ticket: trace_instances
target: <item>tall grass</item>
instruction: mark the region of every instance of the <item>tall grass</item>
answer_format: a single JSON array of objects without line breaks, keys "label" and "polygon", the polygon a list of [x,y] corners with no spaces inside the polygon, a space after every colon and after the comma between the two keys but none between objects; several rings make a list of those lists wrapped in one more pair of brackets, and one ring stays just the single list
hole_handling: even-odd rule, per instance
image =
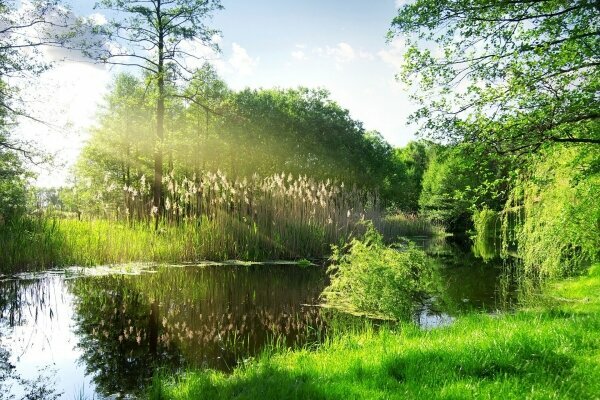
[{"label": "tall grass", "polygon": [[251,179],[230,180],[222,173],[207,173],[199,177],[176,179],[173,172],[164,178],[165,195],[164,206],[156,231],[154,224],[157,210],[152,207],[150,185],[143,176],[135,185],[118,188],[113,185],[102,188],[95,195],[93,205],[86,207],[82,220],[54,217],[52,212],[36,217],[11,222],[0,227],[0,270],[32,269],[66,265],[90,265],[136,261],[170,262],[237,259],[249,260],[323,258],[330,254],[331,244],[340,244],[365,231],[361,221],[373,219],[381,230],[395,237],[401,235],[430,234],[440,230],[415,216],[387,217],[383,212],[376,194],[329,181],[317,182],[307,178],[281,174],[263,178],[254,175]]},{"label": "tall grass", "polygon": [[380,216],[380,218],[374,219],[373,222],[378,231],[388,240],[394,241],[401,237],[415,237],[422,236],[429,237],[446,235],[445,227],[441,223],[419,215],[411,213],[408,214],[399,212],[393,214]]}]

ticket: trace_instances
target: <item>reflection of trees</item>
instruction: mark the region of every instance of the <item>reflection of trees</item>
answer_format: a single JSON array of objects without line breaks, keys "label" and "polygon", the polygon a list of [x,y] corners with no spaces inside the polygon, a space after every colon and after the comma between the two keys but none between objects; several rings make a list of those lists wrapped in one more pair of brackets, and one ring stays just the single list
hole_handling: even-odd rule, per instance
[{"label": "reflection of trees", "polygon": [[22,279],[1,281],[0,283],[0,322],[7,323],[11,326],[21,325],[26,322],[27,317],[36,319],[39,313],[44,312],[48,312],[52,313],[50,306],[49,289],[48,291],[49,281],[46,279],[34,279],[28,280]]},{"label": "reflection of trees", "polygon": [[324,276],[321,272],[302,270],[288,266],[284,267],[251,267],[242,269],[225,267],[203,268],[160,268],[156,273],[133,276],[108,276],[71,280],[70,287],[76,298],[77,329],[88,372],[95,375],[95,383],[104,394],[111,394],[121,391],[136,392],[152,377],[154,368],[159,366],[171,369],[188,366],[230,369],[239,360],[260,351],[268,341],[275,340],[290,345],[319,340],[325,327],[318,308],[300,305],[316,302],[322,288]]},{"label": "reflection of trees", "polygon": [[162,362],[176,364],[179,357],[174,348],[169,349],[159,344],[157,338],[157,332],[159,328],[156,302],[151,301],[136,288],[128,284],[128,278],[121,276],[85,278],[73,280],[70,286],[75,297],[76,317],[76,331],[79,337],[79,345],[82,350],[87,373],[92,375],[99,390],[108,395],[120,392],[124,390],[135,392],[140,390],[153,373],[153,366],[159,358]]},{"label": "reflection of trees", "polygon": [[45,368],[37,370],[35,378],[26,379],[18,374],[11,362],[11,355],[32,351],[33,341],[28,340],[13,342],[9,348],[2,340],[4,334],[9,334],[15,326],[25,326],[29,335],[37,331],[47,333],[46,330],[53,328],[47,323],[55,317],[56,307],[60,308],[58,303],[62,301],[60,288],[62,284],[60,277],[45,276],[40,278],[26,279],[16,279],[0,281],[0,399],[13,399],[14,395],[11,391],[15,386],[23,390],[25,399],[58,399],[63,394],[57,392],[53,385],[56,371],[51,368]]},{"label": "reflection of trees", "polygon": [[433,311],[441,310],[452,315],[476,310],[493,311],[497,309],[509,309],[514,306],[516,285],[514,270],[512,266],[514,260],[504,260],[490,257],[486,262],[472,248],[470,239],[457,237],[447,241],[443,246],[436,247],[434,251],[427,252],[437,264],[441,279],[438,283],[437,295],[434,302],[431,306]]}]

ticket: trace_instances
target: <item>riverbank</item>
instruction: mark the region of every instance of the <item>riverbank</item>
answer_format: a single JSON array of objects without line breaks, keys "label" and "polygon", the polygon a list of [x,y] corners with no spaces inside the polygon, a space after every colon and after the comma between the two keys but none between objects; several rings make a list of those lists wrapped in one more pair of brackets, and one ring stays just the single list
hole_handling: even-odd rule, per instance
[{"label": "riverbank", "polygon": [[176,378],[168,377],[156,378],[150,396],[155,399],[193,399],[200,398],[223,399],[334,399],[447,398],[550,399],[597,398],[600,386],[600,263],[583,276],[550,284],[530,306],[512,314],[496,315],[473,314],[458,318],[451,326],[425,331],[409,324],[392,330],[384,329],[336,337],[315,350],[304,349],[279,351],[238,368],[231,374],[209,371],[190,372]]},{"label": "riverbank", "polygon": [[[261,226],[252,221],[223,216],[218,219],[203,218],[184,220],[178,223],[161,222],[157,231],[151,221],[128,222],[103,219],[80,220],[65,218],[41,217],[22,218],[0,226],[0,273],[31,272],[54,267],[77,266],[89,266],[135,262],[178,263],[182,262],[238,260],[249,261],[323,259],[331,255],[331,244],[343,242],[349,237],[359,234],[363,226],[346,224],[341,230],[335,226],[289,222],[284,224]],[[398,214],[377,219],[377,227],[391,240],[395,240],[400,236],[445,236],[443,227],[416,215]]]}]

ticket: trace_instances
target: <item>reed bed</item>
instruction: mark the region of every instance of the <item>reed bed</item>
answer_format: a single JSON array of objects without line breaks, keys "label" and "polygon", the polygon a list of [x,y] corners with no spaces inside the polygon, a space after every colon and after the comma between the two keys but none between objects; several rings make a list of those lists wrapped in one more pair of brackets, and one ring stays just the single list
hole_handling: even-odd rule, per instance
[{"label": "reed bed", "polygon": [[[173,172],[164,177],[165,196],[161,212],[152,206],[151,186],[143,175],[133,184],[119,188],[114,184],[107,185],[95,194],[92,205],[80,210],[82,218],[61,218],[52,212],[0,227],[0,264],[5,270],[42,268],[67,265],[93,265],[137,261],[170,262],[237,259],[250,260],[321,258],[329,256],[332,244],[340,244],[364,232],[364,220],[372,220],[385,236],[395,240],[398,236],[435,234],[440,229],[415,216],[385,216],[377,194],[329,181],[318,182],[306,177],[278,174],[264,178],[255,175],[250,178],[231,180],[218,171],[204,173],[198,176],[177,178]],[[154,227],[158,212],[158,230]]]}]

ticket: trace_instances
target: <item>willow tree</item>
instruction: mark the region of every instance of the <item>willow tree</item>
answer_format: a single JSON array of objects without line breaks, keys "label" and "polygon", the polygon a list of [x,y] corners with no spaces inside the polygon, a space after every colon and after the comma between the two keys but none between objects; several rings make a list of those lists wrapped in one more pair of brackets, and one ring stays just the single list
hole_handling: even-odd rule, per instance
[{"label": "willow tree", "polygon": [[202,59],[202,55],[194,54],[194,47],[199,45],[218,50],[213,38],[217,31],[208,27],[205,22],[214,11],[222,8],[219,0],[103,0],[95,6],[116,16],[106,24],[96,28],[97,32],[110,40],[110,44],[92,52],[93,56],[105,63],[136,67],[146,71],[155,82],[155,121],[153,207],[157,215],[156,224],[162,209],[163,144],[164,136],[165,102],[167,95],[167,80],[175,81],[192,73],[189,61]]},{"label": "willow tree", "polygon": [[418,99],[423,107],[412,117],[421,122],[431,137],[479,143],[503,153],[518,154],[534,152],[549,143],[577,143],[599,146],[600,138],[600,3],[595,0],[416,0],[400,9],[392,24],[390,39],[406,40],[405,62],[400,75],[407,82],[420,82]]}]

